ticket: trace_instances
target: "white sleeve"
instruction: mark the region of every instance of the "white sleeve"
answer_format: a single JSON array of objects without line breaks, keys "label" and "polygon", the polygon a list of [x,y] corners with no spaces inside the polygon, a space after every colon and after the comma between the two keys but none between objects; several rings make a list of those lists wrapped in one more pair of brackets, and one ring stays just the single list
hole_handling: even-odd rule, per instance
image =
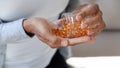
[{"label": "white sleeve", "polygon": [[0,23],[0,42],[3,43],[13,42],[19,40],[23,39],[28,37],[29,39],[29,37],[25,32],[23,28],[23,25],[22,24],[24,19],[20,19],[12,22],[6,23]]}]

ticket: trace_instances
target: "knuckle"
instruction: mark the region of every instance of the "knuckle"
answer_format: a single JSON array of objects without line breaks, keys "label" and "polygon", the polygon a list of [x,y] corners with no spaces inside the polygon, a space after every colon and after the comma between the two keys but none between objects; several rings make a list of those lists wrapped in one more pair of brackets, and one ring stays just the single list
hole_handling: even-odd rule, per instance
[{"label": "knuckle", "polygon": [[95,8],[99,8],[99,5],[95,3],[94,2],[91,6]]},{"label": "knuckle", "polygon": [[[90,14],[97,14],[99,10],[99,6],[96,4],[90,4],[84,8],[83,11],[85,15],[87,12],[88,16]],[[86,12],[86,13],[85,14],[85,12]]]},{"label": "knuckle", "polygon": [[85,11],[82,12],[78,15],[82,17],[80,18],[85,18],[85,17],[87,14],[87,12]]},{"label": "knuckle", "polygon": [[99,27],[101,30],[101,32],[104,28],[105,30],[106,25],[103,21],[102,23]]},{"label": "knuckle", "polygon": [[105,29],[106,25],[103,21],[103,29],[104,27]]},{"label": "knuckle", "polygon": [[96,14],[99,10],[99,7],[97,3],[96,5],[95,3],[91,5],[91,9],[93,9]]},{"label": "knuckle", "polygon": [[103,13],[100,9],[99,13],[102,17]]}]

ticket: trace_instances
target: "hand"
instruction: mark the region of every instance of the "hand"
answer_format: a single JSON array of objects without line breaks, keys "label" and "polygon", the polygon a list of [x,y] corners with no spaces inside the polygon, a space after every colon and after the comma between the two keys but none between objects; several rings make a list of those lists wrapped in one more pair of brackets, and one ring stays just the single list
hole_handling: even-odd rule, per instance
[{"label": "hand", "polygon": [[[85,4],[83,5],[82,5],[77,8],[72,12],[74,17],[77,21],[82,21],[82,22],[81,26],[80,24],[81,28],[85,28],[89,26],[91,29],[92,30],[88,31],[88,35],[90,36],[94,36],[93,37],[100,33],[105,27],[105,24],[102,18],[102,12],[100,10],[98,5],[96,4],[87,4],[89,5]],[[59,25],[62,25],[65,21],[64,17],[62,20],[61,18],[58,22]]]},{"label": "hand", "polygon": [[[101,32],[105,27],[105,24],[102,18],[102,13],[99,8],[97,4],[93,4],[85,5],[87,4],[83,5],[82,5],[75,9],[72,13],[73,13],[73,17],[78,21],[82,21],[82,24],[80,25],[82,29],[83,28],[90,27],[91,29],[92,30],[88,31],[88,35],[87,33],[88,36],[86,37],[91,38],[92,38],[92,42],[93,41],[95,40],[95,36]],[[58,21],[58,25],[61,26],[65,23],[67,22],[65,22],[66,20],[67,19],[63,18]],[[84,37],[75,38],[77,39],[73,38],[72,37],[73,40],[71,41],[77,41],[80,43],[78,43],[79,45],[82,41],[79,40],[85,39],[83,38],[87,36],[83,36]],[[86,42],[89,42],[90,40],[87,41],[86,39]],[[85,42],[84,40],[83,42]]]},{"label": "hand", "polygon": [[57,29],[57,26],[48,20],[43,18],[29,18],[31,19],[24,20],[23,25],[24,28],[26,32],[35,34],[39,39],[50,46],[50,47],[55,48],[67,46],[71,45],[78,44],[85,42],[87,42],[93,40],[93,38],[86,36],[87,37],[75,38],[72,39],[64,38],[59,37],[52,33],[52,29]]},{"label": "hand", "polygon": [[105,27],[106,26],[105,23],[102,18],[102,14],[101,10],[100,10],[98,5],[96,4],[91,4],[87,5],[83,5],[79,7],[75,10],[73,12],[76,16],[76,20],[80,21],[78,20],[85,20],[83,21],[82,22],[81,27],[84,28],[88,26],[91,28],[92,28],[88,33],[88,35],[93,36],[95,36],[101,32]]}]

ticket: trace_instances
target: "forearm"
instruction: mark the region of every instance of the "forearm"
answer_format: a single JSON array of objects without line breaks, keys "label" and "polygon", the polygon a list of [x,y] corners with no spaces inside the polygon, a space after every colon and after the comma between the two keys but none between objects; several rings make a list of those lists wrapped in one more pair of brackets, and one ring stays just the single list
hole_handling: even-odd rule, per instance
[{"label": "forearm", "polygon": [[23,28],[23,19],[21,19],[19,20],[7,23],[1,23],[0,26],[0,41],[3,43],[12,42],[23,39],[29,37],[25,32]]}]

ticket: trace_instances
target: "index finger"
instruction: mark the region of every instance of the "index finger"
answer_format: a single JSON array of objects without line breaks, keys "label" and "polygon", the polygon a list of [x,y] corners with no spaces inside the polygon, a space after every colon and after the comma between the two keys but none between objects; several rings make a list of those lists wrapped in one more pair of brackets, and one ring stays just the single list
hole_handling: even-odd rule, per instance
[{"label": "index finger", "polygon": [[97,4],[91,4],[86,6],[82,9],[81,8],[81,12],[76,16],[82,16],[80,17],[84,18],[88,16],[94,15],[98,13],[99,10],[100,12],[99,7]]}]

